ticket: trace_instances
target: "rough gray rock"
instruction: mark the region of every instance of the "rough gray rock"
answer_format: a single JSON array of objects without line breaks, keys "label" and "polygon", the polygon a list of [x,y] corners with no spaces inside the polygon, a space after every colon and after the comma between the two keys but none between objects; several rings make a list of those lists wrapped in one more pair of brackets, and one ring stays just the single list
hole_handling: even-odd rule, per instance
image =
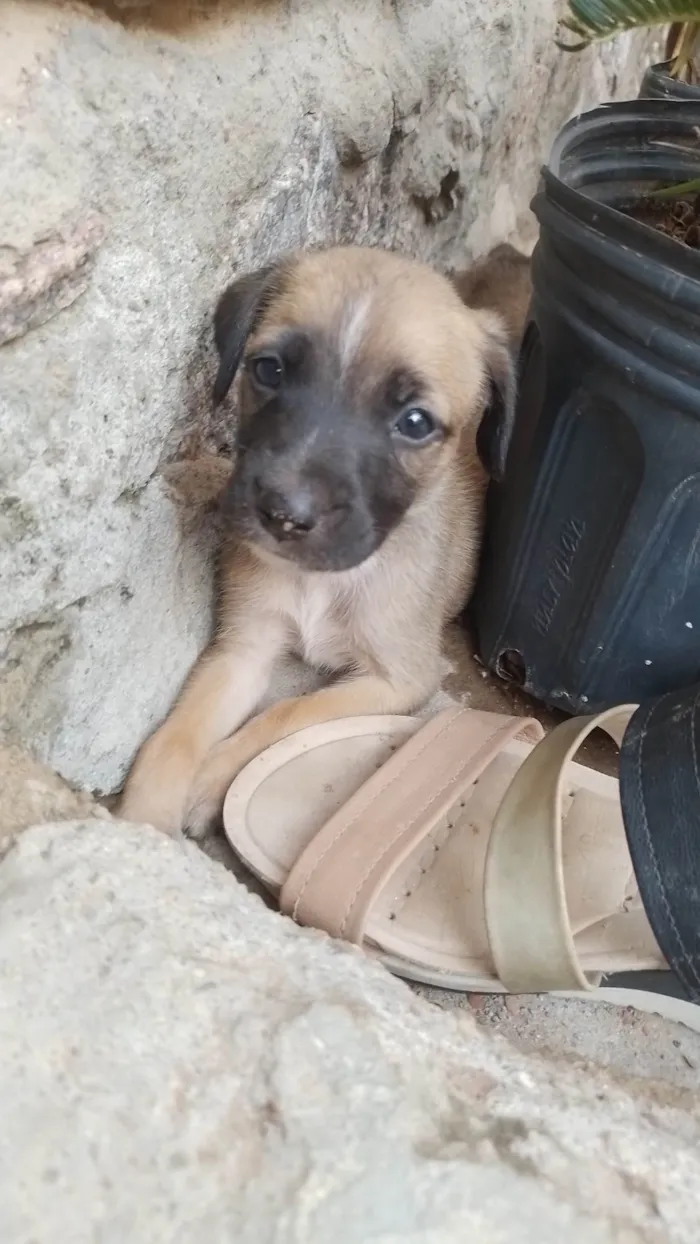
[{"label": "rough gray rock", "polygon": [[163,470],[231,439],[230,410],[215,425],[208,400],[213,367],[209,320],[216,295],[233,273],[286,249],[310,243],[352,241],[398,246],[445,267],[455,267],[504,239],[531,240],[528,203],[554,132],[570,113],[613,92],[636,93],[638,57],[629,43],[569,58],[553,45],[557,0],[503,0],[486,7],[475,0],[342,0],[326,5],[310,0],[239,6],[207,0],[107,0],[95,5],[4,0],[0,25],[0,170],[0,317],[7,341],[0,350],[0,727],[4,738],[27,746],[73,783],[106,792],[118,786],[138,742],[166,709],[209,630],[213,528],[197,507],[169,486]]},{"label": "rough gray rock", "polygon": [[36,761],[16,744],[0,745],[0,858],[10,849],[19,833],[33,825],[47,822],[83,818],[93,815],[106,819],[110,814],[85,792],[75,792],[57,775],[46,766]]},{"label": "rough gray rock", "polygon": [[696,1097],[526,1055],[480,1029],[465,1014],[440,1012],[361,954],[275,915],[193,845],[180,845],[146,828],[94,821],[31,829],[0,863],[0,1100],[0,1236],[5,1244],[152,1244],[230,1244],[368,1244],[374,1242],[543,1244],[695,1244],[700,1196],[700,1118]]},{"label": "rough gray rock", "polygon": [[26,255],[12,253],[0,268],[0,345],[12,340],[44,322],[69,306],[88,288],[90,258],[104,237],[102,222],[94,213],[79,224],[73,231],[38,241]]}]

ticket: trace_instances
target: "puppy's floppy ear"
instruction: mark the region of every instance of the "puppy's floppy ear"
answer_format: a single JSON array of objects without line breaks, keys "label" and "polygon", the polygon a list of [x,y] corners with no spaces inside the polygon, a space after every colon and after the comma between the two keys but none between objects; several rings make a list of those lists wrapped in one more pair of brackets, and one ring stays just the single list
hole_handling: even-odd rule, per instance
[{"label": "puppy's floppy ear", "polygon": [[483,311],[478,313],[481,324],[485,331],[484,352],[488,387],[486,404],[477,430],[476,443],[477,451],[482,464],[490,476],[497,481],[503,480],[515,414],[517,381],[516,362],[513,356],[505,323],[497,313]]},{"label": "puppy's floppy ear", "polygon": [[272,264],[240,278],[227,287],[220,299],[214,315],[214,335],[220,361],[213,392],[214,404],[218,405],[226,395],[233,381],[240,364],[247,339],[272,298],[279,289],[284,268],[279,264]]}]

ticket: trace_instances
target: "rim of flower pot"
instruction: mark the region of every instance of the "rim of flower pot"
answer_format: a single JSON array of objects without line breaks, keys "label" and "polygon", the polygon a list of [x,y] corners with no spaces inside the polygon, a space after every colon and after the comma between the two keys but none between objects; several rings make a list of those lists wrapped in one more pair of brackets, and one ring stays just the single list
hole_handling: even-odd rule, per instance
[{"label": "rim of flower pot", "polygon": [[680,81],[672,77],[670,73],[670,60],[650,65],[643,75],[639,98],[653,98],[683,100],[700,100],[700,84],[691,84]]},{"label": "rim of flower pot", "polygon": [[[618,189],[618,204],[625,200],[621,189],[627,184],[633,187],[627,199],[642,193],[644,184],[700,177],[700,148],[695,130],[700,128],[700,95],[690,101],[643,99],[606,104],[572,118],[558,133],[532,207],[540,223],[584,246],[618,271],[662,297],[673,297],[678,304],[700,312],[700,253],[623,212],[617,205],[586,192],[585,185]],[[672,137],[678,141],[673,158],[669,158]]]}]

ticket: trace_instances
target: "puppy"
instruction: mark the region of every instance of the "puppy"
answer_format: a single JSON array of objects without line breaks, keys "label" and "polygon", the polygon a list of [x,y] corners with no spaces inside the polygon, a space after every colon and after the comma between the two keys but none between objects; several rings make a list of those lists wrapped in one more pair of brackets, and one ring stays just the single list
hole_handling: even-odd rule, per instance
[{"label": "puppy", "polygon": [[[352,715],[411,713],[439,686],[442,627],[464,606],[475,575],[487,474],[502,475],[514,408],[514,371],[506,329],[492,311],[467,309],[450,280],[407,258],[373,249],[340,248],[300,254],[238,280],[225,291],[215,314],[215,337],[220,359],[214,394],[220,403],[233,385],[238,407],[237,458],[222,501],[231,534],[223,553],[218,625],[214,641],[197,662],[171,714],[139,752],[119,810],[123,818],[198,837],[219,816],[226,790],[239,771],[261,750],[304,727]],[[254,717],[279,657],[293,651],[329,676],[330,684],[307,696],[283,701]]]}]

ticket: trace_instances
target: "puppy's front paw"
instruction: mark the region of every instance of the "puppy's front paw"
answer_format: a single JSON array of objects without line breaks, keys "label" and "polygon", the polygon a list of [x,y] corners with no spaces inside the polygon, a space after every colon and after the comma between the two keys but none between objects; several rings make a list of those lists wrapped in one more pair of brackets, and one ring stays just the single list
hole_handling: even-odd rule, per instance
[{"label": "puppy's front paw", "polygon": [[126,791],[116,808],[116,815],[119,819],[137,824],[150,826],[169,836],[177,839],[182,837],[182,811],[166,793],[161,792],[161,798],[154,792],[130,792]]},{"label": "puppy's front paw", "polygon": [[235,761],[232,740],[227,740],[214,747],[196,773],[188,795],[184,817],[184,830],[189,837],[200,839],[211,829],[217,828],[221,825],[223,806],[227,791],[238,771]]},{"label": "puppy's front paw", "polygon": [[184,810],[195,767],[191,752],[181,741],[159,731],[146,744],[140,753],[132,770],[116,812],[121,819],[149,825],[175,838],[181,837]]},{"label": "puppy's front paw", "polygon": [[198,841],[205,837],[208,832],[221,828],[223,800],[221,802],[212,798],[207,798],[204,794],[200,796],[193,795],[193,801],[188,804],[183,820],[183,832],[189,838]]}]

